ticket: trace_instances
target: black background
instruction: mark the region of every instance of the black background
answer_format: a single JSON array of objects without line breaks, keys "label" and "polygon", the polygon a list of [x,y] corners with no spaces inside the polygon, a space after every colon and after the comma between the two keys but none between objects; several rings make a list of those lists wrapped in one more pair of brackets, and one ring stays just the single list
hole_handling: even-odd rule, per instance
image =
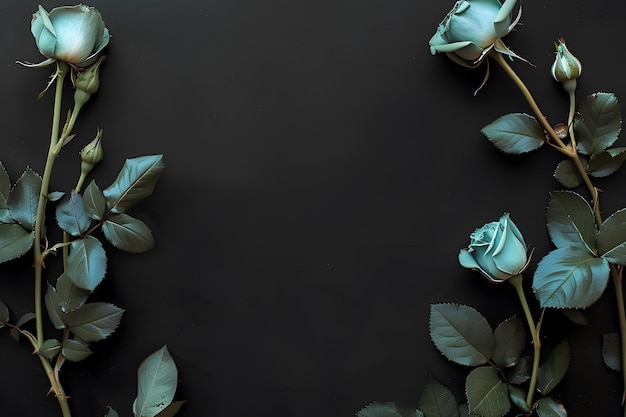
[{"label": "black background", "polygon": [[[526,156],[504,156],[486,141],[479,129],[507,112],[531,112],[520,93],[497,67],[479,96],[471,95],[482,79],[484,69],[468,70],[429,52],[428,41],[454,2],[391,0],[276,0],[138,1],[93,1],[113,35],[101,73],[101,89],[80,115],[74,140],[58,158],[51,189],[69,191],[80,172],[77,152],[102,127],[106,159],[92,172],[102,189],[114,179],[125,158],[163,152],[167,166],[153,195],[131,213],[152,227],[158,247],[143,255],[130,255],[110,249],[107,277],[92,297],[127,309],[119,329],[111,338],[93,345],[94,354],[82,363],[66,363],[62,376],[75,416],[103,416],[107,404],[129,417],[136,392],[136,370],[142,359],[166,343],[176,362],[181,376],[176,399],[187,400],[179,416],[245,417],[349,417],[371,401],[399,401],[416,407],[429,372],[451,387],[461,402],[466,370],[447,362],[434,348],[428,336],[429,303],[455,302],[473,305],[494,325],[521,311],[511,286],[491,286],[457,264],[457,251],[468,244],[470,232],[507,212],[537,250],[526,280],[528,288],[536,262],[551,248],[545,229],[545,207],[549,191],[561,188],[551,175],[561,156],[547,147]],[[623,60],[625,2],[553,0],[525,2],[521,24],[504,41],[536,67],[517,61],[512,64],[526,82],[552,124],[566,121],[567,96],[549,75],[556,40],[562,36],[584,65],[578,97],[602,90],[626,96]],[[42,173],[49,135],[53,94],[36,101],[50,74],[49,69],[27,69],[14,61],[41,61],[29,29],[37,2],[22,1],[4,4],[0,12],[0,96],[2,136],[0,159],[14,181],[27,165]],[[600,355],[602,333],[617,330],[612,283],[604,298],[587,311],[592,325],[578,328],[553,311],[547,314],[542,339],[547,348],[567,337],[572,349],[572,368],[554,397],[563,401],[572,416],[620,415],[621,376],[605,368]],[[60,416],[41,367],[25,343],[15,343],[4,328],[0,343],[0,415]],[[16,318],[32,310],[32,263],[29,256],[0,266],[0,296]],[[605,216],[625,206],[624,170],[600,181]],[[48,10],[63,4],[43,1]],[[72,105],[68,93],[64,112]],[[54,266],[46,276],[54,280]]]}]

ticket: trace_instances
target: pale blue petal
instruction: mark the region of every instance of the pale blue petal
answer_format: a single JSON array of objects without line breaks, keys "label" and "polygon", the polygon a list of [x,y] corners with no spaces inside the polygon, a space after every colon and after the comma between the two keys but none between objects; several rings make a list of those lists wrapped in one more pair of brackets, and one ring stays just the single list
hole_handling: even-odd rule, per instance
[{"label": "pale blue petal", "polygon": [[505,1],[500,9],[500,10],[494,20],[494,23],[498,24],[506,21],[512,13],[514,7],[517,2],[517,0],[505,0]]},{"label": "pale blue petal", "polygon": [[464,268],[473,269],[480,269],[479,265],[476,261],[473,255],[466,249],[462,249],[459,253],[458,258],[459,262]]},{"label": "pale blue petal", "polygon": [[431,45],[431,54],[433,50],[436,52],[454,52],[466,47],[467,46],[471,44],[471,42],[469,41],[461,41],[463,42],[446,43],[448,44],[438,45]]},{"label": "pale blue petal", "polygon": [[38,48],[42,55],[46,56],[51,58],[55,56],[55,54],[57,43],[57,38],[45,28],[40,34],[38,38],[36,38],[36,43]]}]

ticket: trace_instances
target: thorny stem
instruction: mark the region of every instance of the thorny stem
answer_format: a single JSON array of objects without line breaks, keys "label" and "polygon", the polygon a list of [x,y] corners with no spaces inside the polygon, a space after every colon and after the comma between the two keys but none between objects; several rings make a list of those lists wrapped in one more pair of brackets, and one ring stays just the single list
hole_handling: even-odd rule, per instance
[{"label": "thorny stem", "polygon": [[522,283],[522,274],[511,277],[508,281],[515,289],[517,293],[525,315],[532,338],[533,344],[533,363],[531,377],[526,400],[526,404],[530,408],[533,402],[533,398],[536,387],[540,357],[541,343],[539,337],[539,326],[536,326],[526,298]]},{"label": "thorny stem", "polygon": [[44,339],[43,331],[42,308],[41,296],[42,292],[42,271],[43,267],[42,256],[42,235],[44,214],[46,205],[50,180],[52,171],[56,157],[54,150],[57,144],[59,137],[60,116],[61,110],[63,86],[66,74],[69,69],[69,65],[59,62],[57,63],[56,86],[50,143],[43,176],[40,197],[38,203],[36,220],[35,225],[34,248],[35,286],[35,302],[36,330],[38,347],[40,347]]},{"label": "thorny stem", "polygon": [[537,117],[539,122],[550,137],[556,144],[557,149],[568,156],[572,157],[577,156],[576,150],[566,145],[556,133],[543,114],[536,103],[532,95],[524,83],[515,72],[508,64],[502,55],[493,49],[489,54],[490,57],[496,61],[512,80],[520,90],[528,102],[531,108]]},{"label": "thorny stem", "polygon": [[[598,189],[593,184],[578,154],[573,127],[573,121],[575,113],[575,91],[569,91],[569,103],[568,125],[570,144],[566,145],[558,136],[543,115],[527,87],[499,52],[491,51],[489,55],[500,65],[518,87],[528,102],[539,121],[552,140],[556,143],[556,148],[570,158],[576,167],[592,199],[594,216],[597,227],[601,226],[603,222],[600,210]],[[610,264],[610,272],[616,291],[616,301],[618,309],[618,316],[620,327],[622,364],[626,364],[626,309],[624,305],[624,295],[622,283],[622,267]],[[623,385],[623,392],[622,407],[626,399],[626,368],[622,371]],[[626,417],[626,408],[624,408],[624,417]]]},{"label": "thorny stem", "polygon": [[[571,135],[572,142],[568,145],[563,142],[561,138],[557,135],[552,126],[548,123],[546,118],[542,113],[532,95],[522,80],[508,64],[502,55],[495,51],[491,51],[489,55],[499,64],[520,90],[527,101],[544,129],[550,137],[556,144],[555,148],[569,157],[575,165],[593,199],[593,209],[596,221],[599,226],[602,222],[600,215],[598,192],[592,183],[579,157],[575,144],[575,140],[573,135]],[[570,95],[570,109],[568,119],[573,120],[574,110],[573,103],[575,98],[572,92]],[[572,122],[568,123],[570,127],[570,132],[572,129]]]},{"label": "thorny stem", "polygon": [[[52,171],[58,152],[56,148],[59,141],[60,120],[63,88],[65,77],[70,69],[68,64],[57,60],[56,77],[56,84],[52,124],[49,148],[46,161],[38,203],[34,235],[34,251],[35,287],[34,292],[36,328],[36,349],[39,350],[44,342],[42,300],[42,273],[44,260],[42,254],[43,226],[44,216]],[[64,417],[72,417],[65,393],[50,363],[45,357],[38,355],[50,381]]]}]

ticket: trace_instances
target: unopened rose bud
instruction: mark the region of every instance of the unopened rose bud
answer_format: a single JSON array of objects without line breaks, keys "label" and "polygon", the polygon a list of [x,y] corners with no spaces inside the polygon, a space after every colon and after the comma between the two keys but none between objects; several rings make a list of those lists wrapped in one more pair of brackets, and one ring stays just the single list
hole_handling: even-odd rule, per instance
[{"label": "unopened rose bud", "polygon": [[576,79],[582,74],[582,64],[568,49],[563,38],[562,38],[555,44],[556,50],[556,57],[551,69],[551,73],[554,79],[562,84],[567,91],[571,93],[576,89]]},{"label": "unopened rose bud", "polygon": [[102,55],[98,59],[95,64],[84,70],[76,71],[76,77],[74,81],[75,87],[74,101],[76,106],[82,107],[89,99],[92,95],[98,91],[99,87],[99,65],[105,60],[106,56]]},{"label": "unopened rose bud", "polygon": [[90,172],[96,164],[100,162],[103,158],[103,150],[101,142],[102,134],[103,133],[102,129],[99,129],[95,138],[80,151],[81,163],[81,174],[86,174]]}]

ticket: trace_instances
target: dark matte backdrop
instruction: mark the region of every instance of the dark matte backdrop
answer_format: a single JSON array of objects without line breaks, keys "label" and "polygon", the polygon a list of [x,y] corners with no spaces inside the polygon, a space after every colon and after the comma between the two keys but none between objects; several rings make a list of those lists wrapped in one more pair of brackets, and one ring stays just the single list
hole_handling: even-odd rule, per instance
[{"label": "dark matte backdrop", "polygon": [[[430,372],[451,387],[461,401],[466,370],[446,362],[430,343],[427,324],[429,303],[449,301],[474,305],[494,324],[520,311],[512,287],[493,287],[458,265],[456,255],[474,229],[508,211],[536,249],[536,261],[550,249],[543,220],[548,191],[561,188],[550,176],[561,157],[547,148],[526,156],[505,156],[493,148],[478,130],[504,113],[530,111],[513,84],[495,67],[490,82],[476,98],[472,94],[484,73],[458,67],[443,56],[430,56],[428,40],[454,1],[384,0],[284,0],[134,1],[122,3],[98,0],[88,3],[99,8],[113,36],[101,72],[101,90],[85,108],[76,128],[77,139],[60,155],[51,187],[67,191],[77,181],[77,151],[103,127],[105,159],[92,173],[103,188],[112,181],[126,157],[164,152],[167,166],[154,195],[132,212],[153,229],[158,247],[142,256],[109,251],[108,276],[92,297],[127,309],[120,328],[111,338],[93,345],[94,354],[85,362],[64,366],[63,377],[76,417],[102,416],[107,404],[129,417],[136,392],[136,368],[145,356],[167,343],[181,373],[177,399],[188,400],[179,416],[345,417],[372,401],[399,401],[415,406]],[[552,0],[525,2],[522,25],[506,39],[509,46],[535,64],[535,68],[518,61],[512,64],[526,80],[552,123],[567,117],[566,95],[549,75],[555,40],[562,35],[584,64],[578,95],[607,90],[626,97],[622,57],[624,2]],[[0,92],[2,137],[0,159],[14,180],[27,165],[42,173],[51,120],[52,93],[37,101],[50,70],[21,68],[15,60],[40,60],[28,26],[38,2],[7,2],[0,11]],[[618,415],[621,387],[619,375],[604,369],[600,355],[601,334],[615,329],[611,287],[605,300],[588,310],[593,326],[583,328],[570,325],[557,314],[548,314],[542,339],[547,346],[569,338],[574,366],[555,395],[566,403],[572,416]],[[0,341],[0,404],[2,416],[59,416],[56,400],[45,395],[49,385],[26,343],[16,344],[3,329]],[[15,317],[32,310],[30,257],[0,266],[0,296]],[[625,171],[601,181],[605,215],[626,205]],[[42,1],[48,10],[63,3]]]}]

